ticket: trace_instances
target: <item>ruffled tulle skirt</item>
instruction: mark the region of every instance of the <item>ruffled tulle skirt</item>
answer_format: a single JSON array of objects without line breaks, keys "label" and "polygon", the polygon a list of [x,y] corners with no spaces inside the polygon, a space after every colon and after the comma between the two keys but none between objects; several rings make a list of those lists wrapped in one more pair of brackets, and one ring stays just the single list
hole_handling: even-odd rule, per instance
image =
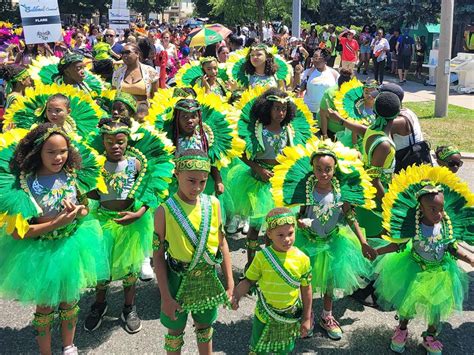
[{"label": "ruffled tulle skirt", "polygon": [[238,215],[244,218],[250,218],[250,225],[254,227],[260,227],[266,215],[271,209],[275,207],[272,195],[270,191],[271,186],[269,182],[264,182],[256,178],[251,169],[243,163],[239,163],[232,167],[228,173],[226,179],[226,186],[232,206],[232,215]]},{"label": "ruffled tulle skirt", "polygon": [[411,319],[417,317],[423,318],[429,324],[436,324],[440,321],[445,321],[454,311],[462,311],[463,301],[468,289],[468,277],[457,265],[455,260],[448,255],[437,265],[425,266],[416,261],[409,247],[403,252],[390,254],[384,257],[376,267],[376,271],[379,275],[375,283],[376,293],[379,305],[388,310],[395,309],[402,319]]},{"label": "ruffled tulle skirt", "polygon": [[[94,211],[98,218],[103,231],[105,248],[107,252],[110,263],[110,275],[112,280],[119,280],[131,273],[136,273],[140,271],[142,263],[145,257],[151,255],[152,251],[153,229],[153,217],[150,209],[139,219],[128,225],[123,225],[116,223],[113,219],[120,218],[117,212],[104,209],[101,207]],[[133,207],[133,211],[137,210],[139,206],[137,204]]]},{"label": "ruffled tulle skirt", "polygon": [[86,216],[85,220],[79,221],[76,229],[63,238],[51,240],[31,239],[16,240],[5,234],[0,236],[0,295],[7,298],[16,299],[22,302],[48,306],[55,306],[62,302],[69,303],[79,300],[81,294],[86,288],[93,287],[99,282],[109,279],[108,259],[104,248],[102,231],[98,221]]},{"label": "ruffled tulle skirt", "polygon": [[359,240],[348,226],[340,226],[324,238],[317,237],[313,232],[306,229],[298,229],[295,245],[310,257],[312,268],[312,280],[313,292],[320,292],[322,295],[328,292],[337,297],[341,297],[345,295],[351,294],[356,290],[366,286],[367,282],[372,276],[372,269],[371,262],[363,257]]}]

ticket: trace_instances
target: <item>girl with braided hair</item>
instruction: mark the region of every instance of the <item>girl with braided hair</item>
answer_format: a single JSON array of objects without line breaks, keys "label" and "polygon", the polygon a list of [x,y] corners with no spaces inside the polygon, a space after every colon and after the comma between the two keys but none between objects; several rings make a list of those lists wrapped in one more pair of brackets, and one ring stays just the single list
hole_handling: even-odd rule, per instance
[{"label": "girl with braided hair", "polygon": [[[102,172],[108,192],[93,191],[88,197],[99,201],[93,211],[102,226],[105,248],[109,255],[110,280],[123,280],[125,300],[121,318],[125,324],[125,329],[130,333],[135,333],[141,330],[141,321],[136,312],[135,299],[135,285],[145,257],[151,253],[153,225],[150,209],[156,208],[167,194],[168,183],[173,169],[171,143],[164,136],[140,127],[131,135],[132,122],[128,116],[116,116],[101,119],[98,126],[100,134],[90,135],[89,143],[99,151],[106,159]],[[94,331],[99,327],[107,310],[106,297],[108,282],[98,284],[96,291],[96,302],[91,306],[91,310],[85,321],[84,328],[89,331]]]},{"label": "girl with braided hair", "polygon": [[87,218],[88,213],[87,200],[82,198],[89,191],[101,186],[100,167],[97,152],[78,141],[72,141],[61,128],[49,122],[38,126],[29,132],[25,130],[13,130],[1,135],[0,160],[1,169],[0,208],[0,224],[4,225],[0,237],[0,296],[36,305],[33,321],[40,354],[51,354],[51,330],[55,317],[56,309],[61,325],[61,334],[64,354],[77,354],[77,349],[73,344],[79,308],[77,304],[82,291],[109,277],[105,251],[102,245],[102,232],[99,224],[95,219]]},{"label": "girl with braided hair", "polygon": [[9,107],[20,97],[25,95],[25,88],[33,86],[32,80],[28,73],[27,69],[19,65],[5,65],[0,67],[0,78],[3,78],[7,83],[5,91],[6,97],[5,110]]}]

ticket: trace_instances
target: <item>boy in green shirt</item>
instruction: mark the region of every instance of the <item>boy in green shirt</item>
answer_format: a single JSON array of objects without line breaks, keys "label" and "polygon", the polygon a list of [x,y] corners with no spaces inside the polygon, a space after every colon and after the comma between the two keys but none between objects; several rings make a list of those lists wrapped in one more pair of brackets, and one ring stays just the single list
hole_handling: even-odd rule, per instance
[{"label": "boy in green shirt", "polygon": [[289,353],[294,349],[295,339],[300,336],[306,338],[312,325],[311,318],[312,295],[311,282],[311,269],[309,257],[293,245],[295,240],[296,217],[288,208],[275,208],[269,212],[266,218],[267,235],[273,244],[258,252],[245,274],[245,279],[241,281],[235,290],[232,301],[234,311],[238,308],[241,297],[246,294],[253,285],[257,285],[258,299],[255,312],[250,343],[250,353],[258,354],[273,353]]}]

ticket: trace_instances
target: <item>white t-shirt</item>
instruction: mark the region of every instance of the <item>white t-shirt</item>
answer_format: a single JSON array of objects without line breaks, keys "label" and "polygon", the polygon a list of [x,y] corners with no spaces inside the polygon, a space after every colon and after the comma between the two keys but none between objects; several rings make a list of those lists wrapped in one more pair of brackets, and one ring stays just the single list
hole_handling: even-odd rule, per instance
[{"label": "white t-shirt", "polygon": [[[373,51],[374,55],[378,52],[385,49],[385,50],[389,51],[390,49],[389,42],[384,38],[383,38],[379,40],[373,39],[370,46],[374,46]],[[376,57],[377,62],[381,62],[387,58],[387,56],[386,52],[382,52],[378,57]]]},{"label": "white t-shirt", "polygon": [[[407,108],[402,108],[400,112],[399,116],[402,116],[411,121],[413,129],[415,141],[411,143],[418,143],[424,140],[424,139],[420,124],[417,116],[414,112]],[[409,135],[403,136],[397,134],[393,134],[392,137],[396,147],[397,151],[405,148],[410,146],[410,142],[412,134],[410,133]]]},{"label": "white t-shirt", "polygon": [[335,70],[327,66],[323,72],[320,72],[316,69],[311,68],[304,71],[302,77],[302,81],[307,80],[306,91],[304,97],[304,101],[312,113],[319,113],[320,103],[325,91],[329,88],[337,84],[337,81],[339,77],[339,73]]}]

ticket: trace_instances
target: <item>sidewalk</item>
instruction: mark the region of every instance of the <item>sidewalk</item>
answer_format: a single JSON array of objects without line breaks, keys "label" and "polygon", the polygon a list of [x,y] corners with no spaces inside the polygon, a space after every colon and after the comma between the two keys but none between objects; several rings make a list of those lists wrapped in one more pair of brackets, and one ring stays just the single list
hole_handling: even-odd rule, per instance
[{"label": "sidewalk", "polygon": [[[407,82],[401,85],[405,92],[404,102],[410,102],[435,101],[435,86],[425,86],[419,83],[411,81],[407,81]],[[474,110],[474,94],[459,94],[453,91],[450,91],[449,100],[449,104],[455,105],[469,109]],[[389,75],[384,77],[384,82],[389,82],[393,83],[398,84],[398,78]],[[357,75],[360,81],[365,80],[368,76],[359,74]],[[369,77],[373,77],[373,73],[369,72]]]}]

